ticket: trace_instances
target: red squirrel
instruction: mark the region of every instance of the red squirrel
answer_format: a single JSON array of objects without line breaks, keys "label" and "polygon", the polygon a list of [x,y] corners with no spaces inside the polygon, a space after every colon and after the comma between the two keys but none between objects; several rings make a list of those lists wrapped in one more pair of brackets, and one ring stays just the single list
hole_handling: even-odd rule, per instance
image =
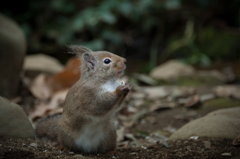
[{"label": "red squirrel", "polygon": [[116,147],[116,131],[111,121],[112,117],[121,109],[121,105],[128,93],[132,89],[132,85],[129,83],[125,84],[125,82],[119,83],[119,78],[121,77],[126,66],[126,59],[106,51],[94,51],[82,46],[73,45],[69,47],[72,53],[77,55],[81,61],[81,78],[72,86],[67,94],[64,104],[62,114],[46,118],[38,122],[35,132],[36,132],[36,138],[45,141],[58,142],[60,146],[68,148],[74,151],[85,153],[102,153],[108,151],[113,151]]}]

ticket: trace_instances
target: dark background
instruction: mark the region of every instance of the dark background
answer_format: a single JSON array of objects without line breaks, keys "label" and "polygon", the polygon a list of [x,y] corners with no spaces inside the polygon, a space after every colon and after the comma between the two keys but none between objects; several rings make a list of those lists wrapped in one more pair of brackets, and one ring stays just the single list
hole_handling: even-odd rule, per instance
[{"label": "dark background", "polygon": [[239,29],[240,0],[146,0],[33,0],[27,0],[15,1],[9,0],[0,5],[0,12],[16,21],[24,31],[26,35],[28,43],[28,47],[27,54],[45,53],[57,58],[64,64],[72,55],[64,54],[65,46],[71,44],[77,44],[85,46],[95,51],[100,50],[105,50],[124,56],[133,61],[127,65],[132,65],[138,67],[137,63],[141,62],[141,66],[138,71],[147,73],[155,66],[169,59],[176,58],[193,65],[205,68],[212,66],[216,63],[220,63],[235,61],[239,58],[240,54],[239,41],[240,34]]}]

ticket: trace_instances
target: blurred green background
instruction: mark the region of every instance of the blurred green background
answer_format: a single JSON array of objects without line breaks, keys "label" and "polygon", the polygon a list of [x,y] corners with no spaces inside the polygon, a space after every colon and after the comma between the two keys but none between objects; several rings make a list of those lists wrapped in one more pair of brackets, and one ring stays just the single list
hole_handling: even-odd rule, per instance
[{"label": "blurred green background", "polygon": [[143,62],[139,71],[148,72],[157,65],[171,58],[179,59],[187,63],[203,67],[208,67],[217,62],[228,61],[239,59],[240,53],[239,39],[240,35],[239,28],[240,0],[140,0],[39,0],[32,0],[12,1],[10,0],[0,5],[0,11],[17,22],[24,31],[27,37],[28,45],[28,54],[45,53],[57,58],[64,64],[71,55],[63,54],[65,46],[69,44],[79,44],[88,47],[93,50],[107,50],[119,55],[123,55],[127,58],[134,61],[128,65],[135,65],[136,61]]}]

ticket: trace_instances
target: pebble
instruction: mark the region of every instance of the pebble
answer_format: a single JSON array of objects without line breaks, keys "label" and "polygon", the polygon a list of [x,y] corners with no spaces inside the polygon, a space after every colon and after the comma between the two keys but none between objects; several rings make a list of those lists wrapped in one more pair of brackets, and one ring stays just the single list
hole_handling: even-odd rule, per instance
[{"label": "pebble", "polygon": [[198,139],[198,136],[191,136],[190,139]]},{"label": "pebble", "polygon": [[30,146],[37,148],[37,143],[31,143]]},{"label": "pebble", "polygon": [[162,141],[162,145],[166,148],[169,148],[168,144],[165,140],[163,143]]},{"label": "pebble", "polygon": [[83,158],[84,156],[80,154],[75,155],[73,157],[75,158],[80,157],[78,158]]},{"label": "pebble", "polygon": [[70,155],[74,154],[74,152],[69,152]]},{"label": "pebble", "polygon": [[225,156],[232,156],[231,153],[223,153],[220,155]]},{"label": "pebble", "polygon": [[140,146],[142,147],[141,148],[146,149],[148,148],[144,146]]},{"label": "pebble", "polygon": [[132,155],[137,155],[137,153],[135,152],[133,152],[128,154]]},{"label": "pebble", "polygon": [[212,94],[206,94],[201,96],[200,99],[201,102],[204,102],[211,99],[215,98],[215,95],[211,93]]}]

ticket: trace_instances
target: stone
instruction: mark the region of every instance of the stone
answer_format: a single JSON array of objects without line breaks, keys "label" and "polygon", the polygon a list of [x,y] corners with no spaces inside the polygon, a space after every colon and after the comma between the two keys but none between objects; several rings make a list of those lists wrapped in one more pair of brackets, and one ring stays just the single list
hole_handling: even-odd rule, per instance
[{"label": "stone", "polygon": [[219,97],[232,97],[238,99],[240,99],[240,86],[238,85],[220,85],[222,86],[218,86],[213,89],[214,93]]},{"label": "stone", "polygon": [[150,75],[152,78],[165,80],[168,81],[176,80],[178,78],[184,76],[190,76],[194,75],[195,71],[195,70],[192,66],[188,65],[187,65],[176,60],[171,60],[167,62],[159,66],[158,66],[151,71]]},{"label": "stone", "polygon": [[5,97],[10,98],[15,96],[19,86],[19,80],[20,72],[22,69],[23,62],[26,51],[26,39],[24,34],[20,27],[13,21],[2,14],[0,14],[0,76],[0,95]]},{"label": "stone", "polygon": [[33,147],[37,148],[37,143],[31,143],[30,146]]},{"label": "stone", "polygon": [[75,155],[72,157],[77,158],[84,158],[84,156],[80,154],[76,154],[78,155]]},{"label": "stone", "polygon": [[30,55],[26,56],[24,62],[24,67],[23,65],[24,70],[37,71],[45,72],[50,73],[57,73],[63,70],[64,66],[56,59],[50,56],[42,54],[36,54],[34,55]]},{"label": "stone", "polygon": [[192,136],[205,137],[212,137],[221,138],[234,139],[238,134],[239,136],[240,128],[240,107],[236,107],[234,108],[222,109],[212,112],[207,115],[203,117],[190,122],[183,126],[170,136],[169,140],[183,139],[187,139]]},{"label": "stone", "polygon": [[34,140],[34,131],[32,127],[32,125],[27,116],[23,110],[20,106],[7,100],[7,99],[0,96],[0,136],[6,136],[24,138],[33,138]]},{"label": "stone", "polygon": [[228,157],[232,156],[231,153],[223,153],[220,155],[224,156],[228,156]]}]

